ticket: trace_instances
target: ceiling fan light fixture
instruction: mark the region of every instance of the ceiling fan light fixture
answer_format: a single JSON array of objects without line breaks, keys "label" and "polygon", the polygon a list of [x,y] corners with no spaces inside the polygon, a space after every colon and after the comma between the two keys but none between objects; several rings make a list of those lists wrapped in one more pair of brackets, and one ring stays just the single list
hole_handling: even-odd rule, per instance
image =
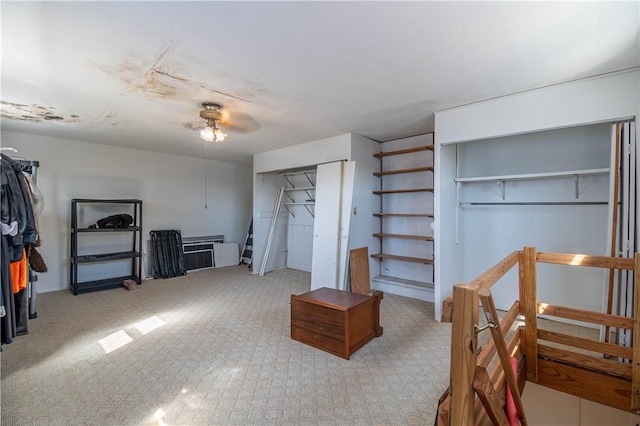
[{"label": "ceiling fan light fixture", "polygon": [[207,127],[200,131],[200,138],[208,142],[214,142],[215,138],[214,131],[212,127]]},{"label": "ceiling fan light fixture", "polygon": [[200,138],[208,142],[223,142],[227,135],[220,130],[217,126],[217,120],[208,119],[208,126],[202,130],[201,130],[200,134]]},{"label": "ceiling fan light fixture", "polygon": [[227,135],[228,134],[223,133],[219,128],[216,128],[213,132],[214,137],[216,142],[223,142]]}]

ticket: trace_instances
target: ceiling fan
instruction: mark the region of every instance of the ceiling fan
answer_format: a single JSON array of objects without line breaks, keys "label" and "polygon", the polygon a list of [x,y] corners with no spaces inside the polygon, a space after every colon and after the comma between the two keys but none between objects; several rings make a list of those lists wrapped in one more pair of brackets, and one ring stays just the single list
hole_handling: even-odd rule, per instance
[{"label": "ceiling fan", "polygon": [[201,117],[207,120],[207,127],[200,131],[200,137],[207,142],[223,142],[227,135],[218,126],[225,118],[221,104],[210,102],[205,102],[201,104],[204,109],[200,111],[200,117]]}]

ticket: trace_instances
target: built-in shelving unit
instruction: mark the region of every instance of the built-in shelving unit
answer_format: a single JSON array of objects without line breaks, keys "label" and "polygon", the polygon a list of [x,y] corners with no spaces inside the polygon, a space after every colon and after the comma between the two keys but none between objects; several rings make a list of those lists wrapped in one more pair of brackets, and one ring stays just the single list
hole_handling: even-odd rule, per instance
[{"label": "built-in shelving unit", "polygon": [[[140,284],[142,271],[142,256],[141,252],[142,242],[142,201],[135,199],[119,199],[111,200],[89,199],[71,199],[71,231],[70,254],[70,289],[74,295],[85,292],[122,287],[124,280],[130,279]],[[91,205],[96,206],[117,205],[123,205],[122,213],[132,214],[133,225],[125,228],[89,228],[88,226],[79,224],[80,208]],[[124,251],[103,253],[79,254],[81,244],[79,235],[84,233],[89,234],[121,234],[125,237],[130,236],[131,250]],[[131,259],[131,271],[130,275],[121,276],[98,280],[80,282],[78,278],[79,265],[122,260]]]},{"label": "built-in shelving unit", "polygon": [[[433,245],[433,237],[425,234],[429,232],[431,221],[434,216],[431,209],[424,211],[432,201],[423,193],[433,193],[433,157],[426,153],[433,152],[434,144],[424,144],[425,139],[433,140],[428,135],[421,139],[413,138],[405,140],[392,141],[391,149],[372,155],[381,160],[380,171],[372,174],[380,178],[380,189],[371,192],[381,197],[380,211],[372,214],[380,219],[380,232],[373,233],[373,236],[381,239],[381,251],[370,256],[381,261],[381,274],[373,278],[374,286],[393,293],[432,300],[432,296],[422,295],[433,291]],[[407,266],[400,266],[394,262],[407,262]],[[420,145],[405,147],[401,144],[418,144]],[[402,270],[409,271],[403,276]],[[392,149],[398,147],[402,149]]]},{"label": "built-in shelving unit", "polygon": [[429,171],[433,172],[434,170],[433,166],[430,166],[426,167],[420,167],[404,169],[393,170],[377,172],[373,173],[373,175],[378,177],[399,174],[412,173]]},{"label": "built-in shelving unit", "polygon": [[424,151],[428,150],[433,151],[434,149],[434,144],[425,145],[414,147],[391,151],[377,153],[372,156],[377,158],[381,158],[389,156],[393,156]]}]

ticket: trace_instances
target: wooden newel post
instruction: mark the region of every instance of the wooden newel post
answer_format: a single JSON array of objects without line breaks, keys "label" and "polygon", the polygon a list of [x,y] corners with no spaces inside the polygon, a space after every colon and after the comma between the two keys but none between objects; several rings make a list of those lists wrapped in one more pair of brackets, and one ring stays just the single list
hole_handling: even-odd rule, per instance
[{"label": "wooden newel post", "polygon": [[451,405],[449,418],[451,425],[470,425],[474,423],[474,414],[475,394],[473,388],[473,379],[475,374],[477,341],[474,327],[478,322],[479,309],[478,296],[478,288],[464,285],[455,285],[453,291],[453,301],[451,347],[450,384]]},{"label": "wooden newel post", "polygon": [[536,271],[536,251],[535,247],[524,247],[523,258],[523,294],[520,295],[520,305],[524,306],[525,326],[525,357],[526,379],[534,383],[538,383],[537,366],[537,292],[536,288],[537,284]]}]

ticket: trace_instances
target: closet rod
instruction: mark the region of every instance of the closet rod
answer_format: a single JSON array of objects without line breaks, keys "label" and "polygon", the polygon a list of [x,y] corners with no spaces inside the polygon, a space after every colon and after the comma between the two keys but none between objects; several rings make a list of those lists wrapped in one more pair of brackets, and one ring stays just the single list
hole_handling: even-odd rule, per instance
[{"label": "closet rod", "polygon": [[459,205],[463,206],[466,205],[488,205],[486,206],[495,205],[518,205],[525,206],[534,205],[532,206],[541,205],[550,205],[548,206],[557,205],[608,205],[608,202],[459,202]]}]

